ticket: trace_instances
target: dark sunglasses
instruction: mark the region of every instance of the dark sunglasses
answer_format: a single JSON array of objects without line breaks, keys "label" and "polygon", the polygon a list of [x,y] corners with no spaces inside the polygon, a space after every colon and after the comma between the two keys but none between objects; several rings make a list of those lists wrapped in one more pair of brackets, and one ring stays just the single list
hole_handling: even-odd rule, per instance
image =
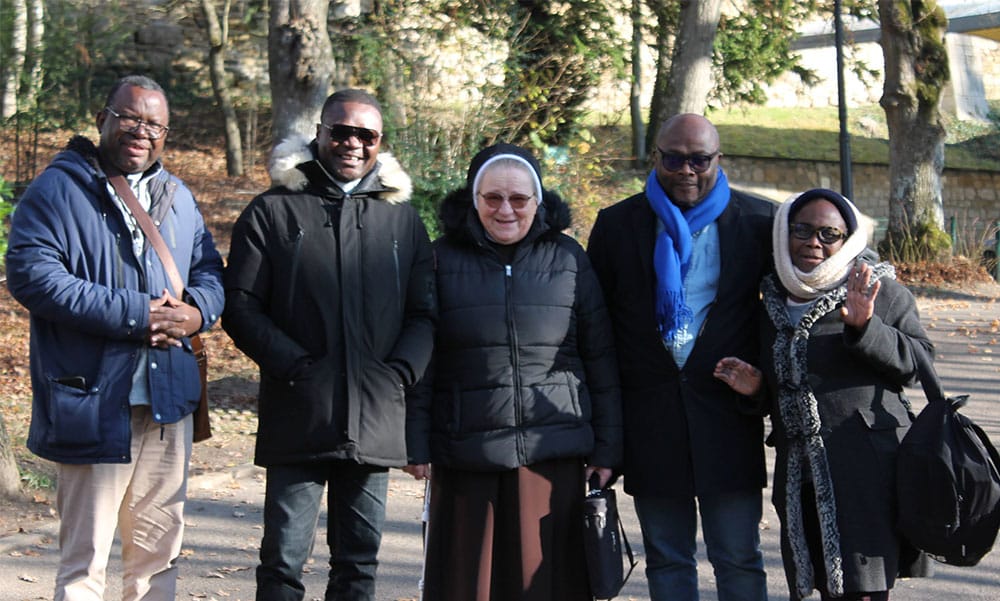
[{"label": "dark sunglasses", "polygon": [[848,234],[835,227],[815,227],[806,223],[792,223],[790,226],[790,232],[793,237],[800,240],[810,240],[815,234],[818,238],[819,242],[827,245],[831,245],[848,238]]},{"label": "dark sunglasses", "polygon": [[371,146],[375,144],[381,136],[380,132],[371,129],[340,124],[329,125],[322,123],[319,124],[328,130],[331,140],[338,142],[344,142],[353,137],[357,138],[361,143],[367,146]]},{"label": "dark sunglasses", "polygon": [[720,154],[718,151],[707,154],[698,153],[694,154],[684,154],[665,151],[657,146],[660,157],[661,163],[666,170],[673,172],[680,171],[687,163],[695,173],[702,173],[708,170],[714,158]]},{"label": "dark sunglasses", "polygon": [[514,210],[520,210],[525,208],[529,202],[534,201],[534,196],[530,195],[516,194],[506,197],[498,193],[479,193],[480,198],[484,200],[487,206],[492,209],[500,209],[506,200]]}]

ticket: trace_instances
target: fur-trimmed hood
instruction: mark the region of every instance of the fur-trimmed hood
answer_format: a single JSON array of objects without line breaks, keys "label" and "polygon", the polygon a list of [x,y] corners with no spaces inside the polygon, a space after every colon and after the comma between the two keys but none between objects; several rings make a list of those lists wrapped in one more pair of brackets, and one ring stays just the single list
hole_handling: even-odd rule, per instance
[{"label": "fur-trimmed hood", "polygon": [[[463,187],[448,194],[442,202],[439,215],[445,234],[460,239],[474,241],[483,237],[483,230],[473,205],[472,192],[469,187]],[[558,234],[571,225],[571,213],[568,204],[555,192],[545,190],[542,203],[539,205],[533,225],[528,235],[529,239],[545,233]]]},{"label": "fur-trimmed hood", "polygon": [[[304,166],[311,162],[318,162],[316,140],[300,135],[296,135],[281,142],[274,148],[269,165],[269,174],[275,186],[283,186],[295,192],[304,190],[310,181]],[[377,197],[393,204],[409,202],[413,188],[411,179],[391,153],[379,152],[374,170],[382,189],[377,191]]]},{"label": "fur-trimmed hood", "polygon": [[97,169],[99,168],[98,153],[97,146],[88,138],[82,135],[74,135],[65,146],[64,150],[75,152],[82,156],[87,162]]}]

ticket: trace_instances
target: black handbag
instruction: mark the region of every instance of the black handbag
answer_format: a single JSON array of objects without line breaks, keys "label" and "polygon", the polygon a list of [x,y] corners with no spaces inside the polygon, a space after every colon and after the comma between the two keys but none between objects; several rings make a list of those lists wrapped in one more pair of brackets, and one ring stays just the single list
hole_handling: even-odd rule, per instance
[{"label": "black handbag", "polygon": [[959,566],[974,566],[991,550],[1000,528],[1000,456],[982,429],[957,410],[967,402],[967,396],[946,397],[930,359],[924,349],[915,344],[914,349],[920,380],[928,401],[900,443],[897,460],[898,527],[905,539],[934,559],[947,564]]},{"label": "black handbag", "polygon": [[[617,596],[638,563],[635,559],[627,539],[617,506],[616,494],[614,488],[600,488],[597,474],[593,474],[589,483],[589,491],[584,498],[584,545],[588,575],[592,594],[597,599],[612,599]],[[629,569],[626,574],[623,567],[623,549],[628,558]]]}]

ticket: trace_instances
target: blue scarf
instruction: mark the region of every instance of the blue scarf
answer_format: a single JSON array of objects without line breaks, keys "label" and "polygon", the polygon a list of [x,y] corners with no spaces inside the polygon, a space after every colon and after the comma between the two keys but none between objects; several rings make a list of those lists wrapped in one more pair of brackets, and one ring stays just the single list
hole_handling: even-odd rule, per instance
[{"label": "blue scarf", "polygon": [[657,280],[656,293],[656,311],[659,330],[665,341],[672,344],[676,334],[692,317],[692,313],[685,303],[683,285],[683,279],[686,274],[692,250],[692,233],[715,221],[727,206],[730,198],[730,189],[724,171],[719,167],[716,184],[706,197],[695,206],[683,212],[669,199],[656,177],[656,170],[651,171],[647,179],[645,193],[651,207],[664,226],[664,230],[658,234],[654,251],[654,266]]}]

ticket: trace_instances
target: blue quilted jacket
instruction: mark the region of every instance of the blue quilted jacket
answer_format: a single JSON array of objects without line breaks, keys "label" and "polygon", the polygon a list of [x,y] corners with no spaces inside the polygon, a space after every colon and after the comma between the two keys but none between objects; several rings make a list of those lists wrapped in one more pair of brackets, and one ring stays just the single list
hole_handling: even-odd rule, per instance
[{"label": "blue quilted jacket", "polygon": [[[33,393],[32,418],[27,445],[36,455],[62,463],[130,463],[130,410],[128,398],[140,349],[147,344],[150,300],[171,286],[157,254],[148,245],[141,265],[132,252],[130,231],[107,191],[107,178],[97,165],[95,145],[87,139],[77,135],[25,192],[13,213],[6,260],[8,289],[31,314],[30,362]],[[222,313],[224,298],[221,282],[222,262],[190,191],[157,163],[157,174],[150,180],[151,214],[173,256],[186,287],[185,298],[201,310],[204,330]],[[184,348],[149,349],[149,383],[153,416],[158,423],[174,423],[195,410],[200,396],[200,381],[196,362],[185,340]]]}]

